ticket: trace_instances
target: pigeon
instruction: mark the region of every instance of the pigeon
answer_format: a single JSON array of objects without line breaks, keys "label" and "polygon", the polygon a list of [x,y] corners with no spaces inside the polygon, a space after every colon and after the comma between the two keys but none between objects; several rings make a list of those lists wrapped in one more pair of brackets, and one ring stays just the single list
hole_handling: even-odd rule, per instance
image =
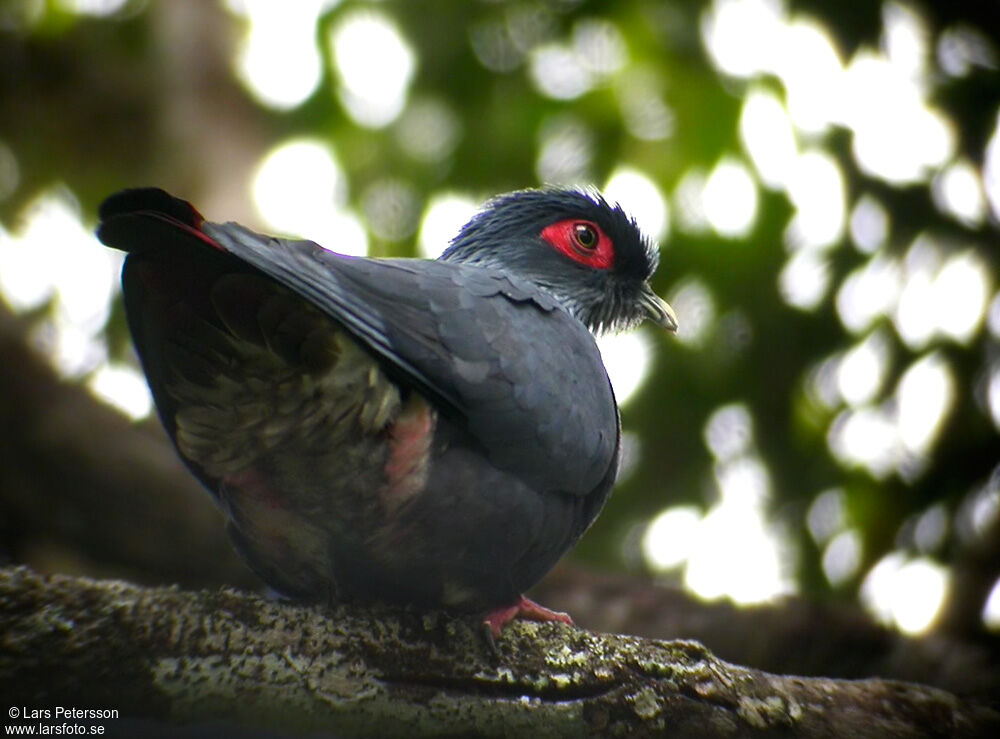
[{"label": "pigeon", "polygon": [[214,497],[236,550],[267,585],[288,598],[330,602],[381,602],[478,614],[494,636],[513,618],[572,622],[523,596],[575,544],[595,519],[613,488],[621,456],[621,418],[595,336],[633,328],[645,319],[672,333],[678,327],[674,310],[649,287],[659,252],[624,211],[592,190],[546,188],[511,192],[492,199],[464,226],[437,260],[343,256],[310,241],[263,236],[235,223],[208,223],[192,205],[157,188],[139,188],[113,194],[100,205],[98,235],[105,244],[127,253],[121,278],[128,325],[162,423],[184,463]]}]

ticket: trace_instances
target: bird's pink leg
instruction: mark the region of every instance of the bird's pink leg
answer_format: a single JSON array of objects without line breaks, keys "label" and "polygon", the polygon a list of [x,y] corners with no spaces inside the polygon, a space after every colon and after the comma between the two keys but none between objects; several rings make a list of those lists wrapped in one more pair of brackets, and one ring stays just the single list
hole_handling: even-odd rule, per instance
[{"label": "bird's pink leg", "polygon": [[522,595],[516,604],[495,609],[487,614],[483,622],[488,628],[494,638],[498,637],[504,625],[517,618],[536,621],[554,621],[572,625],[573,621],[568,614],[548,609],[527,598]]}]

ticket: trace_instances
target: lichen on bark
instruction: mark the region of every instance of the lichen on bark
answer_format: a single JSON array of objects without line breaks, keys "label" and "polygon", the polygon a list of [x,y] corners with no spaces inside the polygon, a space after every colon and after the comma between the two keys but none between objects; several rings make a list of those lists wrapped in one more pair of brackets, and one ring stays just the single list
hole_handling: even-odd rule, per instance
[{"label": "lichen on bark", "polygon": [[281,732],[328,731],[340,736],[692,736],[794,735],[799,736],[976,736],[997,729],[1000,718],[994,709],[927,686],[882,680],[850,681],[778,676],[722,662],[701,644],[595,633],[559,624],[513,623],[491,649],[476,618],[381,607],[295,605],[232,590],[186,592],[176,588],[145,588],[120,582],[38,574],[24,567],[0,569],[0,687],[16,704],[41,705],[63,702],[114,707],[130,718],[174,724],[234,724]]}]

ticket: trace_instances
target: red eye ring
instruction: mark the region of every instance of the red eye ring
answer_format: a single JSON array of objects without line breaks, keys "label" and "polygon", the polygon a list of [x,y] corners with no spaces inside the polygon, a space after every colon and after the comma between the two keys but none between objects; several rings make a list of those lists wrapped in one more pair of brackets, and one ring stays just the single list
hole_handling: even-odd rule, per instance
[{"label": "red eye ring", "polygon": [[546,226],[540,233],[540,237],[558,252],[577,263],[593,269],[606,270],[612,268],[614,263],[614,248],[611,240],[596,223],[576,218],[559,221]]}]

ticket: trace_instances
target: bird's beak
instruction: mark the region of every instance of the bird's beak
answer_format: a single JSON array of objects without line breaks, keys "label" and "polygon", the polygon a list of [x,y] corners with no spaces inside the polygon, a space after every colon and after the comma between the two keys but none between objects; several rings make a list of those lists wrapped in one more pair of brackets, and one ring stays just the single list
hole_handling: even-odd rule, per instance
[{"label": "bird's beak", "polygon": [[640,301],[647,318],[662,328],[673,333],[678,329],[677,317],[672,307],[665,301],[654,293],[649,287],[645,285],[640,296]]}]

